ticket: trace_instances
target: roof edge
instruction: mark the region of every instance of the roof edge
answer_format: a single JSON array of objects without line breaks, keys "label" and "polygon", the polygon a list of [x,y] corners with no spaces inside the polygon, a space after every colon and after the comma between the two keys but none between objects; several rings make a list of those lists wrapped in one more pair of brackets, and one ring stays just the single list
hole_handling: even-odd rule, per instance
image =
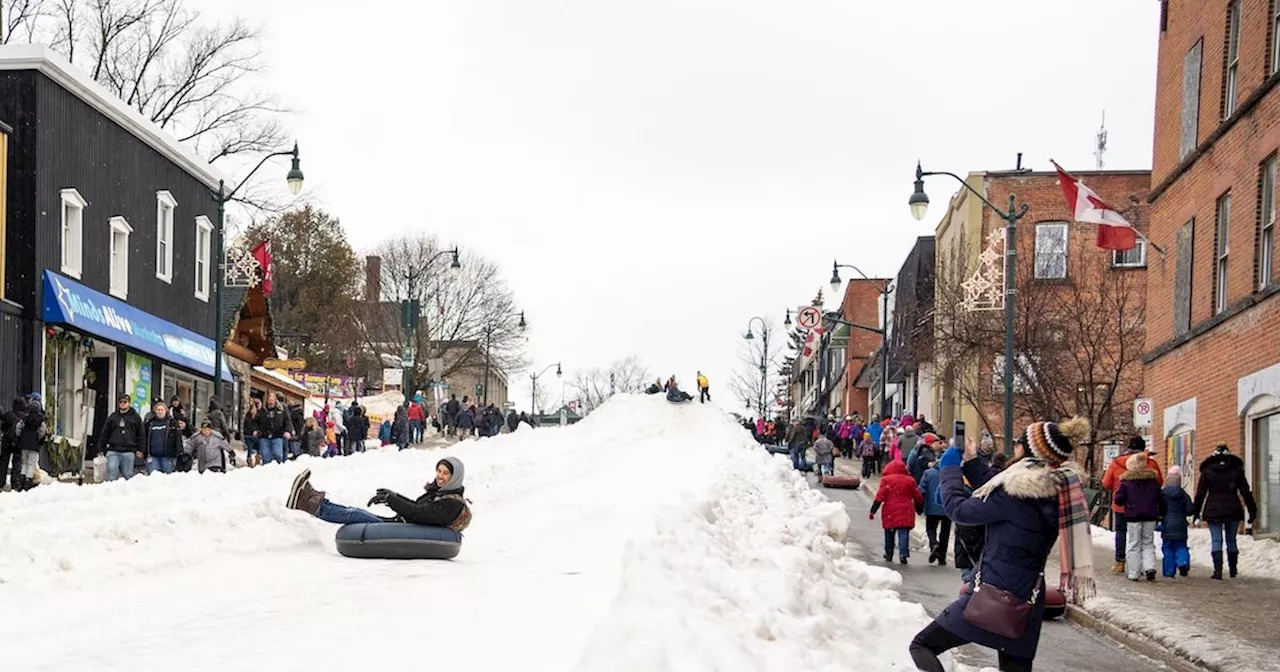
[{"label": "roof edge", "polygon": [[169,133],[127,105],[86,74],[64,59],[60,54],[42,44],[11,44],[0,46],[0,71],[14,71],[33,70],[41,73],[159,152],[210,188],[215,188],[224,177],[214,167],[176,139]]}]

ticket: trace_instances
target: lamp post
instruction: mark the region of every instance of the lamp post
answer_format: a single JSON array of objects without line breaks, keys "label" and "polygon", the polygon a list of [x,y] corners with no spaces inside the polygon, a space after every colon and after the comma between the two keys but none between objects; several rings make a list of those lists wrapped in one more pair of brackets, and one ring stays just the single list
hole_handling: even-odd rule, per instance
[{"label": "lamp post", "polygon": [[222,316],[222,293],[225,281],[224,227],[225,223],[225,206],[249,180],[269,159],[284,156],[291,156],[291,167],[286,176],[287,184],[290,191],[295,196],[300,194],[305,177],[300,169],[299,149],[296,142],[291,150],[274,152],[265,156],[234,189],[227,193],[224,180],[220,180],[217,191],[210,190],[210,194],[216,205],[216,228],[215,232],[217,256],[216,270],[214,281],[214,364],[214,377],[213,397],[222,399],[222,365],[224,344],[227,334],[223,333]]},{"label": "lamp post", "polygon": [[942,171],[923,171],[918,161],[914,190],[909,199],[909,204],[913,217],[918,221],[923,219],[927,212],[929,200],[924,190],[923,177],[937,175],[945,175],[953,178],[1005,221],[1004,326],[1005,332],[1004,365],[1003,369],[1005,454],[1012,456],[1013,442],[1015,340],[1014,335],[1015,321],[1016,263],[1016,241],[1017,223],[1027,213],[1029,206],[1024,200],[1019,207],[1016,194],[1010,193],[1007,209],[1002,210],[993,204],[958,175]]},{"label": "lamp post", "polygon": [[538,378],[545,374],[549,370],[555,366],[555,375],[559,378],[562,374],[561,364],[558,361],[557,363],[549,365],[537,374],[530,374],[531,378],[531,416],[536,414],[536,394]]},{"label": "lamp post", "polygon": [[[490,378],[490,364],[491,342],[492,334],[497,325],[491,320],[486,326],[485,336],[486,340],[484,381],[482,405],[487,406],[487,395],[489,390]],[[519,314],[518,328],[523,332],[527,326],[523,310]]]},{"label": "lamp post", "polygon": [[[847,323],[851,326],[864,329],[878,333],[881,337],[882,342],[880,350],[881,368],[880,382],[881,402],[881,418],[888,417],[890,413],[887,396],[888,352],[887,334],[888,302],[889,296],[893,286],[891,281],[885,280],[882,286],[879,290],[882,302],[881,326],[879,330],[872,329],[858,325]],[[839,273],[839,268],[846,268],[854,270],[858,275],[869,282],[874,282],[856,266],[845,264],[840,264],[833,259],[833,270],[830,282],[833,293],[838,293],[842,283]]]},{"label": "lamp post", "polygon": [[420,267],[409,270],[405,274],[408,298],[402,302],[402,326],[406,332],[406,341],[402,355],[402,390],[406,404],[411,402],[413,393],[412,372],[416,364],[416,333],[420,311],[420,302],[414,297],[415,285],[419,275],[426,272],[435,260],[447,255],[453,255],[449,268],[452,273],[461,270],[459,247],[435,253]]},{"label": "lamp post", "polygon": [[752,329],[752,324],[756,321],[760,321],[762,332],[762,348],[760,368],[761,374],[761,382],[758,406],[759,417],[766,417],[765,401],[767,393],[769,330],[764,320],[757,316],[750,319],[748,325],[748,330],[744,335],[744,339],[749,341],[755,338]]}]

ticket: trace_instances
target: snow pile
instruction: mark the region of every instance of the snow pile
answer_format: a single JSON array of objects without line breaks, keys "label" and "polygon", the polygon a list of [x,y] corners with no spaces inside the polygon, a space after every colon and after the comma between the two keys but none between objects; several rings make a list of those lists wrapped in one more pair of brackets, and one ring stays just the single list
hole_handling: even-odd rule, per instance
[{"label": "snow pile", "polygon": [[850,522],[843,506],[814,491],[785,461],[758,450],[740,429],[739,451],[718,470],[709,493],[664,507],[655,535],[629,546],[623,569],[621,589],[610,615],[598,628],[578,667],[582,672],[689,670],[913,670],[907,651],[909,640],[930,620],[920,605],[902,602],[895,591],[903,580],[897,572],[865,564],[847,554],[842,540]]},{"label": "snow pile", "polygon": [[[1239,559],[1239,570],[1242,575],[1269,577],[1273,578],[1280,575],[1280,541],[1272,539],[1256,539],[1250,535],[1237,534],[1237,546],[1240,552]],[[1193,566],[1212,568],[1211,541],[1208,527],[1202,528],[1190,528],[1188,536],[1188,544]],[[1093,526],[1091,539],[1096,546],[1114,550],[1114,532],[1101,527]],[[1161,556],[1160,550],[1161,544],[1160,534],[1156,533],[1157,557]]]},{"label": "snow pile", "polygon": [[467,491],[475,516],[458,559],[448,562],[389,562],[342,559],[333,548],[334,526],[283,507],[289,484],[302,466],[313,468],[313,483],[335,502],[361,506],[379,486],[412,495],[420,491],[444,451],[380,449],[349,457],[234,470],[227,474],[173,474],[91,486],[49,485],[27,493],[0,493],[0,618],[10,642],[4,662],[15,670],[50,671],[80,669],[91,659],[97,672],[176,668],[190,671],[417,668],[425,658],[441,669],[725,669],[909,669],[906,640],[926,621],[920,606],[901,604],[893,591],[899,576],[852,560],[831,536],[847,522],[842,510],[807,489],[779,458],[766,458],[731,420],[714,408],[622,395],[571,427],[529,430],[449,447],[467,465]]}]

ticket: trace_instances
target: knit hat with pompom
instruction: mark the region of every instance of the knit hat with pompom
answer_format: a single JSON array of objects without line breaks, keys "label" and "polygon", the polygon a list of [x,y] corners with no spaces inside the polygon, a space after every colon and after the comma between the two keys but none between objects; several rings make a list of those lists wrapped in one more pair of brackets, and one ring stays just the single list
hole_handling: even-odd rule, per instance
[{"label": "knit hat with pompom", "polygon": [[1088,437],[1090,427],[1087,419],[1075,417],[1062,423],[1044,422],[1033,423],[1026,428],[1025,435],[1032,454],[1053,466],[1058,466],[1070,459],[1078,445]]}]

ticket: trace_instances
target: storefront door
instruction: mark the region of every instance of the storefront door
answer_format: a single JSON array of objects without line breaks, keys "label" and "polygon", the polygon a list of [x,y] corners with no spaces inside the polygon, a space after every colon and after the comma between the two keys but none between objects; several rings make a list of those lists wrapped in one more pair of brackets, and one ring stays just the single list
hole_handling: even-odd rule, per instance
[{"label": "storefront door", "polygon": [[114,409],[115,405],[113,390],[110,389],[110,384],[113,379],[112,360],[108,357],[88,357],[87,362],[87,369],[94,381],[88,387],[94,391],[93,421],[89,431],[90,447],[96,441],[107,418]]},{"label": "storefront door", "polygon": [[1253,429],[1253,440],[1256,458],[1253,462],[1253,472],[1250,476],[1261,515],[1256,531],[1263,533],[1280,533],[1280,412],[1255,419]]}]

